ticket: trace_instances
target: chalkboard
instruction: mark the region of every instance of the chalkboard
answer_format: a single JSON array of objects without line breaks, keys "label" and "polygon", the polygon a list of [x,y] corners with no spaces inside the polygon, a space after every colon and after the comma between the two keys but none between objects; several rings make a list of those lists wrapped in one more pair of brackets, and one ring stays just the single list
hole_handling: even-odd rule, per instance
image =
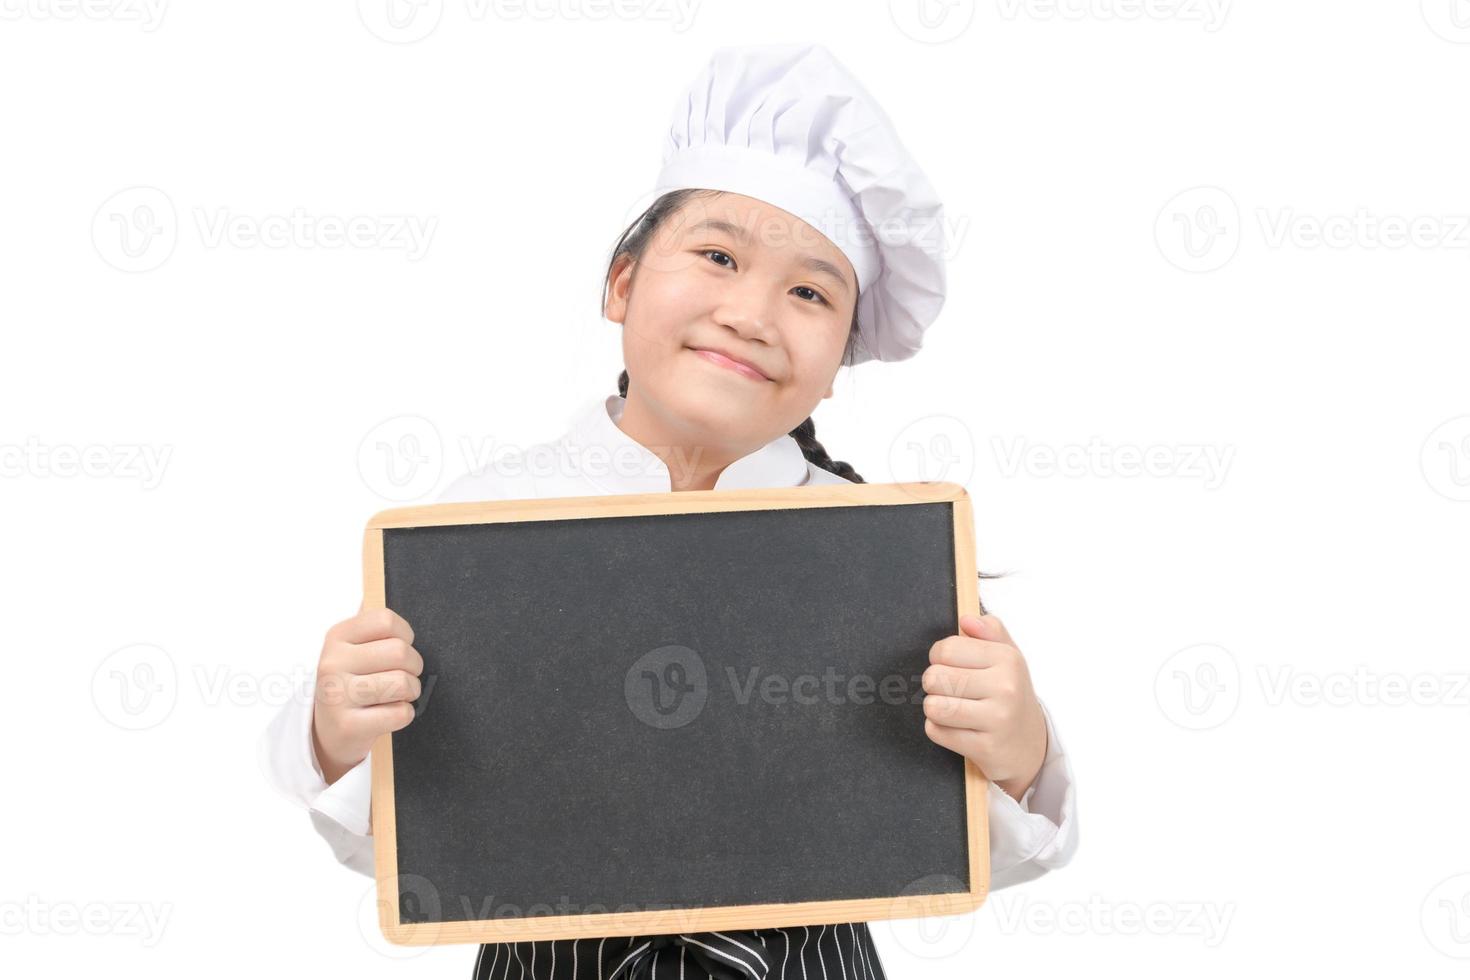
[{"label": "chalkboard", "polygon": [[964,912],[983,902],[989,875],[984,776],[975,766],[925,736],[921,678],[935,640],[958,633],[959,614],[978,611],[970,500],[956,483],[924,482],[456,503],[388,510],[370,520],[363,545],[367,605],[388,605],[410,622],[425,664],[415,720],[373,747],[373,817],[380,923],[389,941],[411,944],[537,940],[806,925]]}]

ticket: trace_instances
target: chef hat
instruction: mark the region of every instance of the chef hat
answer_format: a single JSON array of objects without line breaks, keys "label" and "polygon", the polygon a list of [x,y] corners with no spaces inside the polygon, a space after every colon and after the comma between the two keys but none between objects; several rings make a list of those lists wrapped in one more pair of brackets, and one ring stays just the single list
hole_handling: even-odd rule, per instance
[{"label": "chef hat", "polygon": [[850,260],[859,280],[859,336],[853,362],[904,360],[918,351],[922,334],[943,306],[946,285],[941,204],[933,187],[903,146],[883,109],[824,47],[811,43],[720,48],[676,105],[655,193],[687,188],[706,188],[754,197],[798,217],[825,235]]}]

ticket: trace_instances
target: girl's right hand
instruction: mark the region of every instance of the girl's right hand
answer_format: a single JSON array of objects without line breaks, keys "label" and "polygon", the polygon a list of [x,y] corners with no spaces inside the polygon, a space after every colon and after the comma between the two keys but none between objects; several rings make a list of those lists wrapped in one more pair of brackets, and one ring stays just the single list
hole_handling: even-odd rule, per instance
[{"label": "girl's right hand", "polygon": [[413,701],[421,694],[420,676],[424,666],[422,657],[412,646],[413,630],[403,618],[386,608],[362,609],[354,616],[335,625],[327,633],[316,673],[313,713],[313,745],[326,782],[330,785],[365,758],[378,736],[405,728],[414,717]]}]

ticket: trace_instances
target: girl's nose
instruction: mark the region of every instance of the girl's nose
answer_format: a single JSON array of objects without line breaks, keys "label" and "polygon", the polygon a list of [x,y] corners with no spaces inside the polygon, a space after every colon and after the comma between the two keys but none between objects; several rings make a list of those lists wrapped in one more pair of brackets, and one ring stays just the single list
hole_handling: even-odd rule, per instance
[{"label": "girl's nose", "polygon": [[774,306],[766,290],[752,288],[731,289],[725,295],[714,313],[717,322],[734,330],[745,339],[770,344],[774,343],[776,336]]}]

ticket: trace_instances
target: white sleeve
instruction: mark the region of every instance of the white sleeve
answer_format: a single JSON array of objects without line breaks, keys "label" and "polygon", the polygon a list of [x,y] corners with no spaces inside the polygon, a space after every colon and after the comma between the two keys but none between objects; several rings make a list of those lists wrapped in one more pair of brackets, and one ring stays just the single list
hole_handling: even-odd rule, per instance
[{"label": "white sleeve", "polygon": [[[371,877],[374,872],[373,839],[371,835],[371,753],[332,785],[327,784],[315,754],[312,733],[313,703],[309,698],[293,698],[280,709],[259,740],[259,762],[266,779],[282,794],[308,811],[314,829],[326,840],[338,862]],[[509,482],[492,471],[480,474],[465,474],[451,483],[436,502],[506,498]]]},{"label": "white sleeve", "polygon": [[259,761],[266,779],[282,794],[308,811],[314,827],[330,846],[337,860],[356,871],[371,876],[374,868],[370,818],[370,786],[371,754],[330,786],[326,782],[315,755],[311,727],[314,705],[306,698],[292,698],[279,711],[262,735],[259,744]]},{"label": "white sleeve", "polygon": [[1077,819],[1074,781],[1068,760],[1049,713],[1042,703],[1048,737],[1047,751],[1036,779],[1019,802],[991,782],[989,788],[990,891],[1035,879],[1049,870],[1063,866],[1071,860],[1077,848]]}]

